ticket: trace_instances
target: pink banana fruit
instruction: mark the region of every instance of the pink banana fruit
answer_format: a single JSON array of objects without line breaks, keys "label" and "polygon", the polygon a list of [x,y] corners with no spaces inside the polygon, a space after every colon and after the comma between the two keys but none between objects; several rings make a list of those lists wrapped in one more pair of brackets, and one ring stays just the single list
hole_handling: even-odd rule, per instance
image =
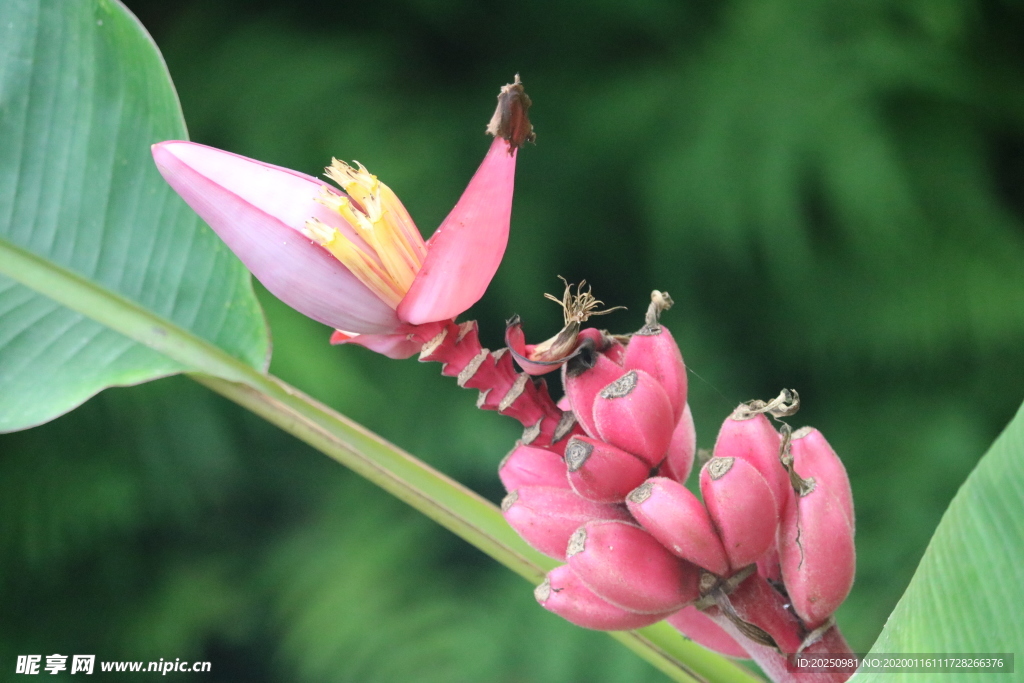
[{"label": "pink banana fruit", "polygon": [[623,367],[627,370],[634,369],[643,370],[657,380],[665,390],[670,400],[673,410],[673,419],[675,423],[681,418],[687,397],[687,379],[686,368],[680,350],[667,327],[657,323],[652,326],[646,325],[632,336],[626,348],[623,360]]},{"label": "pink banana fruit", "polygon": [[809,629],[817,628],[827,620],[847,597],[854,581],[856,562],[853,528],[847,515],[847,510],[841,495],[836,495],[820,482],[803,495],[794,496],[785,510],[778,532],[778,546],[782,577],[795,611],[804,621]]},{"label": "pink banana fruit", "polygon": [[650,625],[667,617],[672,612],[648,614],[642,614],[626,610],[616,606],[599,597],[580,580],[568,565],[562,565],[549,572],[544,582],[535,589],[534,594],[539,604],[546,609],[583,628],[599,630],[630,630]]},{"label": "pink banana fruit", "polygon": [[600,504],[582,498],[570,489],[550,487],[524,486],[508,494],[503,501],[501,508],[505,519],[527,543],[539,551],[556,559],[565,560],[567,543],[575,531],[584,524],[593,520],[631,520],[629,513],[620,506]]},{"label": "pink banana fruit", "polygon": [[849,478],[844,465],[819,430],[812,427],[804,427],[793,432],[789,448],[793,458],[793,465],[798,475],[804,479],[813,478],[834,494],[846,514],[851,526],[855,528],[855,520],[853,498]]},{"label": "pink banana fruit", "polygon": [[599,392],[606,386],[622,376],[623,368],[600,352],[591,349],[589,352],[571,360],[562,368],[562,379],[565,393],[581,427],[592,437],[599,437],[595,425],[593,415],[594,402]]},{"label": "pink banana fruit", "polygon": [[675,555],[717,575],[723,576],[729,573],[729,562],[722,543],[707,510],[695,495],[678,482],[664,477],[655,477],[649,479],[627,496],[626,503],[633,516],[650,534]]},{"label": "pink banana fruit", "polygon": [[498,473],[507,492],[528,486],[540,486],[560,488],[570,488],[566,476],[566,465],[560,456],[550,450],[523,445],[520,441],[516,446],[500,463]]},{"label": "pink banana fruit", "polygon": [[588,523],[576,531],[570,538],[566,554],[569,566],[585,585],[603,599],[623,609],[646,614],[658,614],[676,610],[699,599],[700,570],[695,566],[676,557],[647,532],[634,524],[623,521],[597,521]]},{"label": "pink banana fruit", "polygon": [[614,338],[596,328],[583,328],[578,335],[581,342],[588,339],[594,342],[595,348],[603,355],[621,367],[625,350],[625,346]]},{"label": "pink banana fruit", "polygon": [[666,458],[661,465],[660,474],[683,484],[688,478],[692,469],[696,452],[696,433],[691,410],[687,402],[684,406],[683,412],[673,431]]},{"label": "pink banana fruit", "polygon": [[737,570],[756,561],[767,552],[775,542],[779,519],[775,509],[775,499],[768,485],[755,467],[744,459],[730,457],[713,457],[705,464],[700,474],[700,486],[705,505],[721,539],[732,569]]},{"label": "pink banana fruit", "polygon": [[565,463],[562,469],[567,469],[568,482],[576,493],[589,500],[602,503],[621,503],[629,492],[645,480],[650,472],[650,466],[631,454],[614,446],[592,438],[580,436],[575,436],[570,439],[565,451]]},{"label": "pink banana fruit", "polygon": [[600,390],[593,404],[594,423],[599,437],[603,440],[635,455],[652,467],[657,467],[665,457],[670,443],[675,423],[669,398],[657,380],[642,370],[630,370]]},{"label": "pink banana fruit", "polygon": [[788,474],[780,461],[780,452],[781,438],[764,413],[752,413],[745,404],[741,404],[723,423],[714,447],[713,456],[721,458],[739,458],[754,466],[769,486],[775,502],[776,515],[780,515],[792,491]]}]

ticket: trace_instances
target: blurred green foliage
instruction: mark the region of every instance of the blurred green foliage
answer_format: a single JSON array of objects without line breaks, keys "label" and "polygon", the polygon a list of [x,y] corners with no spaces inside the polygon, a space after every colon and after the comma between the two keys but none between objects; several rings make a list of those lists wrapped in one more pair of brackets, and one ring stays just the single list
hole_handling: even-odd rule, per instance
[{"label": "blurred green foliage", "polygon": [[[805,401],[794,425],[814,424],[827,435],[851,471],[858,515],[858,581],[838,618],[855,651],[867,651],[906,585],[949,499],[1024,397],[1024,28],[1024,6],[1011,0],[882,0],[806,3],[795,0],[523,2],[503,7],[459,0],[373,4],[134,0],[128,3],[153,33],[175,79],[193,139],[316,175],[332,156],[361,161],[397,191],[425,233],[433,230],[453,204],[487,147],[483,133],[498,87],[519,71],[533,99],[538,145],[521,152],[511,243],[486,299],[466,315],[480,320],[485,343],[498,348],[505,319],[519,312],[533,340],[558,329],[561,315],[541,294],[561,291],[555,275],[591,282],[599,299],[631,308],[599,321],[619,333],[638,328],[650,288],[669,290],[678,304],[666,317],[691,368],[691,399],[702,447],[711,447],[720,422],[736,403],[795,386]],[[191,658],[213,661],[212,681],[656,681],[659,674],[604,636],[575,629],[535,607],[528,586],[481,554],[327,459],[183,378],[109,391],[49,425],[0,438],[0,662],[22,653],[96,653],[100,659]],[[488,496],[501,498],[494,468],[519,434],[512,421],[473,409],[474,396],[438,375],[438,366],[385,360],[361,349],[328,347],[328,331],[264,296],[276,346],[272,371]]]}]

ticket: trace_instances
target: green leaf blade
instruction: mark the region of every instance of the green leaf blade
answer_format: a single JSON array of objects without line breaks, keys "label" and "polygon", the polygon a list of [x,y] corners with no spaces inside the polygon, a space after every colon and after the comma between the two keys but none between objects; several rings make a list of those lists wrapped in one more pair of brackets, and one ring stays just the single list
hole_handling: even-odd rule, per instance
[{"label": "green leaf blade", "polygon": [[[247,272],[223,244],[167,186],[151,161],[150,146],[157,141],[188,138],[177,98],[159,52],[135,18],[118,3],[106,0],[70,4],[52,0],[18,0],[0,5],[0,139],[5,140],[5,152],[0,158],[0,237],[60,267],[82,275],[215,344],[252,367],[265,370],[269,355],[269,336]],[[0,432],[37,425],[71,409],[104,388],[139,383],[188,369],[5,278],[0,283]]]},{"label": "green leaf blade", "polygon": [[4,390],[0,398],[0,431],[7,431],[44,422],[52,417],[54,387],[59,387],[61,395],[72,408],[97,393],[96,387],[132,385],[153,379],[156,372],[163,376],[182,370],[182,366],[86,317],[75,313],[4,278],[0,278],[0,319],[3,323],[0,339],[0,369]]},{"label": "green leaf blade", "polygon": [[[1024,405],[976,467],[948,508],[909,586],[872,649],[872,654],[1024,653],[1024,625],[1019,615],[1020,596],[1024,593],[1024,429]],[[854,678],[858,683],[918,681],[919,673],[860,673]],[[992,674],[977,672],[943,676],[951,681],[990,681]]]}]

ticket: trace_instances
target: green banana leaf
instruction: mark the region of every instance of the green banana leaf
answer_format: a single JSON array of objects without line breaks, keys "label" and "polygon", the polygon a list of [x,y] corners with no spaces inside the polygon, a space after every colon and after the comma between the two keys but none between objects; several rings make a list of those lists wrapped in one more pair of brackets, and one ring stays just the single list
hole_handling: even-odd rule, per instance
[{"label": "green banana leaf", "polygon": [[[944,515],[909,586],[872,649],[871,655],[904,654],[941,655],[947,654],[1024,653],[1024,625],[1018,609],[1024,593],[1024,417],[1024,405],[960,489]],[[853,679],[858,683],[921,681],[923,673],[895,672],[858,673]],[[1016,679],[1012,673],[959,672],[941,675],[941,680],[953,682]]]},{"label": "green banana leaf", "polygon": [[[152,142],[188,137],[177,98],[159,51],[136,19],[120,4],[112,1],[4,0],[0,10],[0,239],[113,291],[217,345],[254,368],[265,369],[269,358],[269,336],[247,272],[232,254],[161,179],[148,152]],[[184,370],[180,364],[0,275],[0,433],[38,425],[68,411],[106,387],[136,384]]]}]

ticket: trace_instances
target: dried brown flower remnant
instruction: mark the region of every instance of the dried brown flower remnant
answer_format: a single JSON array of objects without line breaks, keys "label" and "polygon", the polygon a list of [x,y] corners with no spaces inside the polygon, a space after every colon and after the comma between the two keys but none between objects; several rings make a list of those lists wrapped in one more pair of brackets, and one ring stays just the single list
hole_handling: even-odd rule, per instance
[{"label": "dried brown flower remnant", "polygon": [[516,74],[514,82],[503,86],[498,96],[498,104],[486,131],[491,136],[504,138],[509,143],[509,154],[520,147],[525,142],[535,142],[536,136],[528,116],[528,111],[532,103],[526,92],[518,74]]}]

